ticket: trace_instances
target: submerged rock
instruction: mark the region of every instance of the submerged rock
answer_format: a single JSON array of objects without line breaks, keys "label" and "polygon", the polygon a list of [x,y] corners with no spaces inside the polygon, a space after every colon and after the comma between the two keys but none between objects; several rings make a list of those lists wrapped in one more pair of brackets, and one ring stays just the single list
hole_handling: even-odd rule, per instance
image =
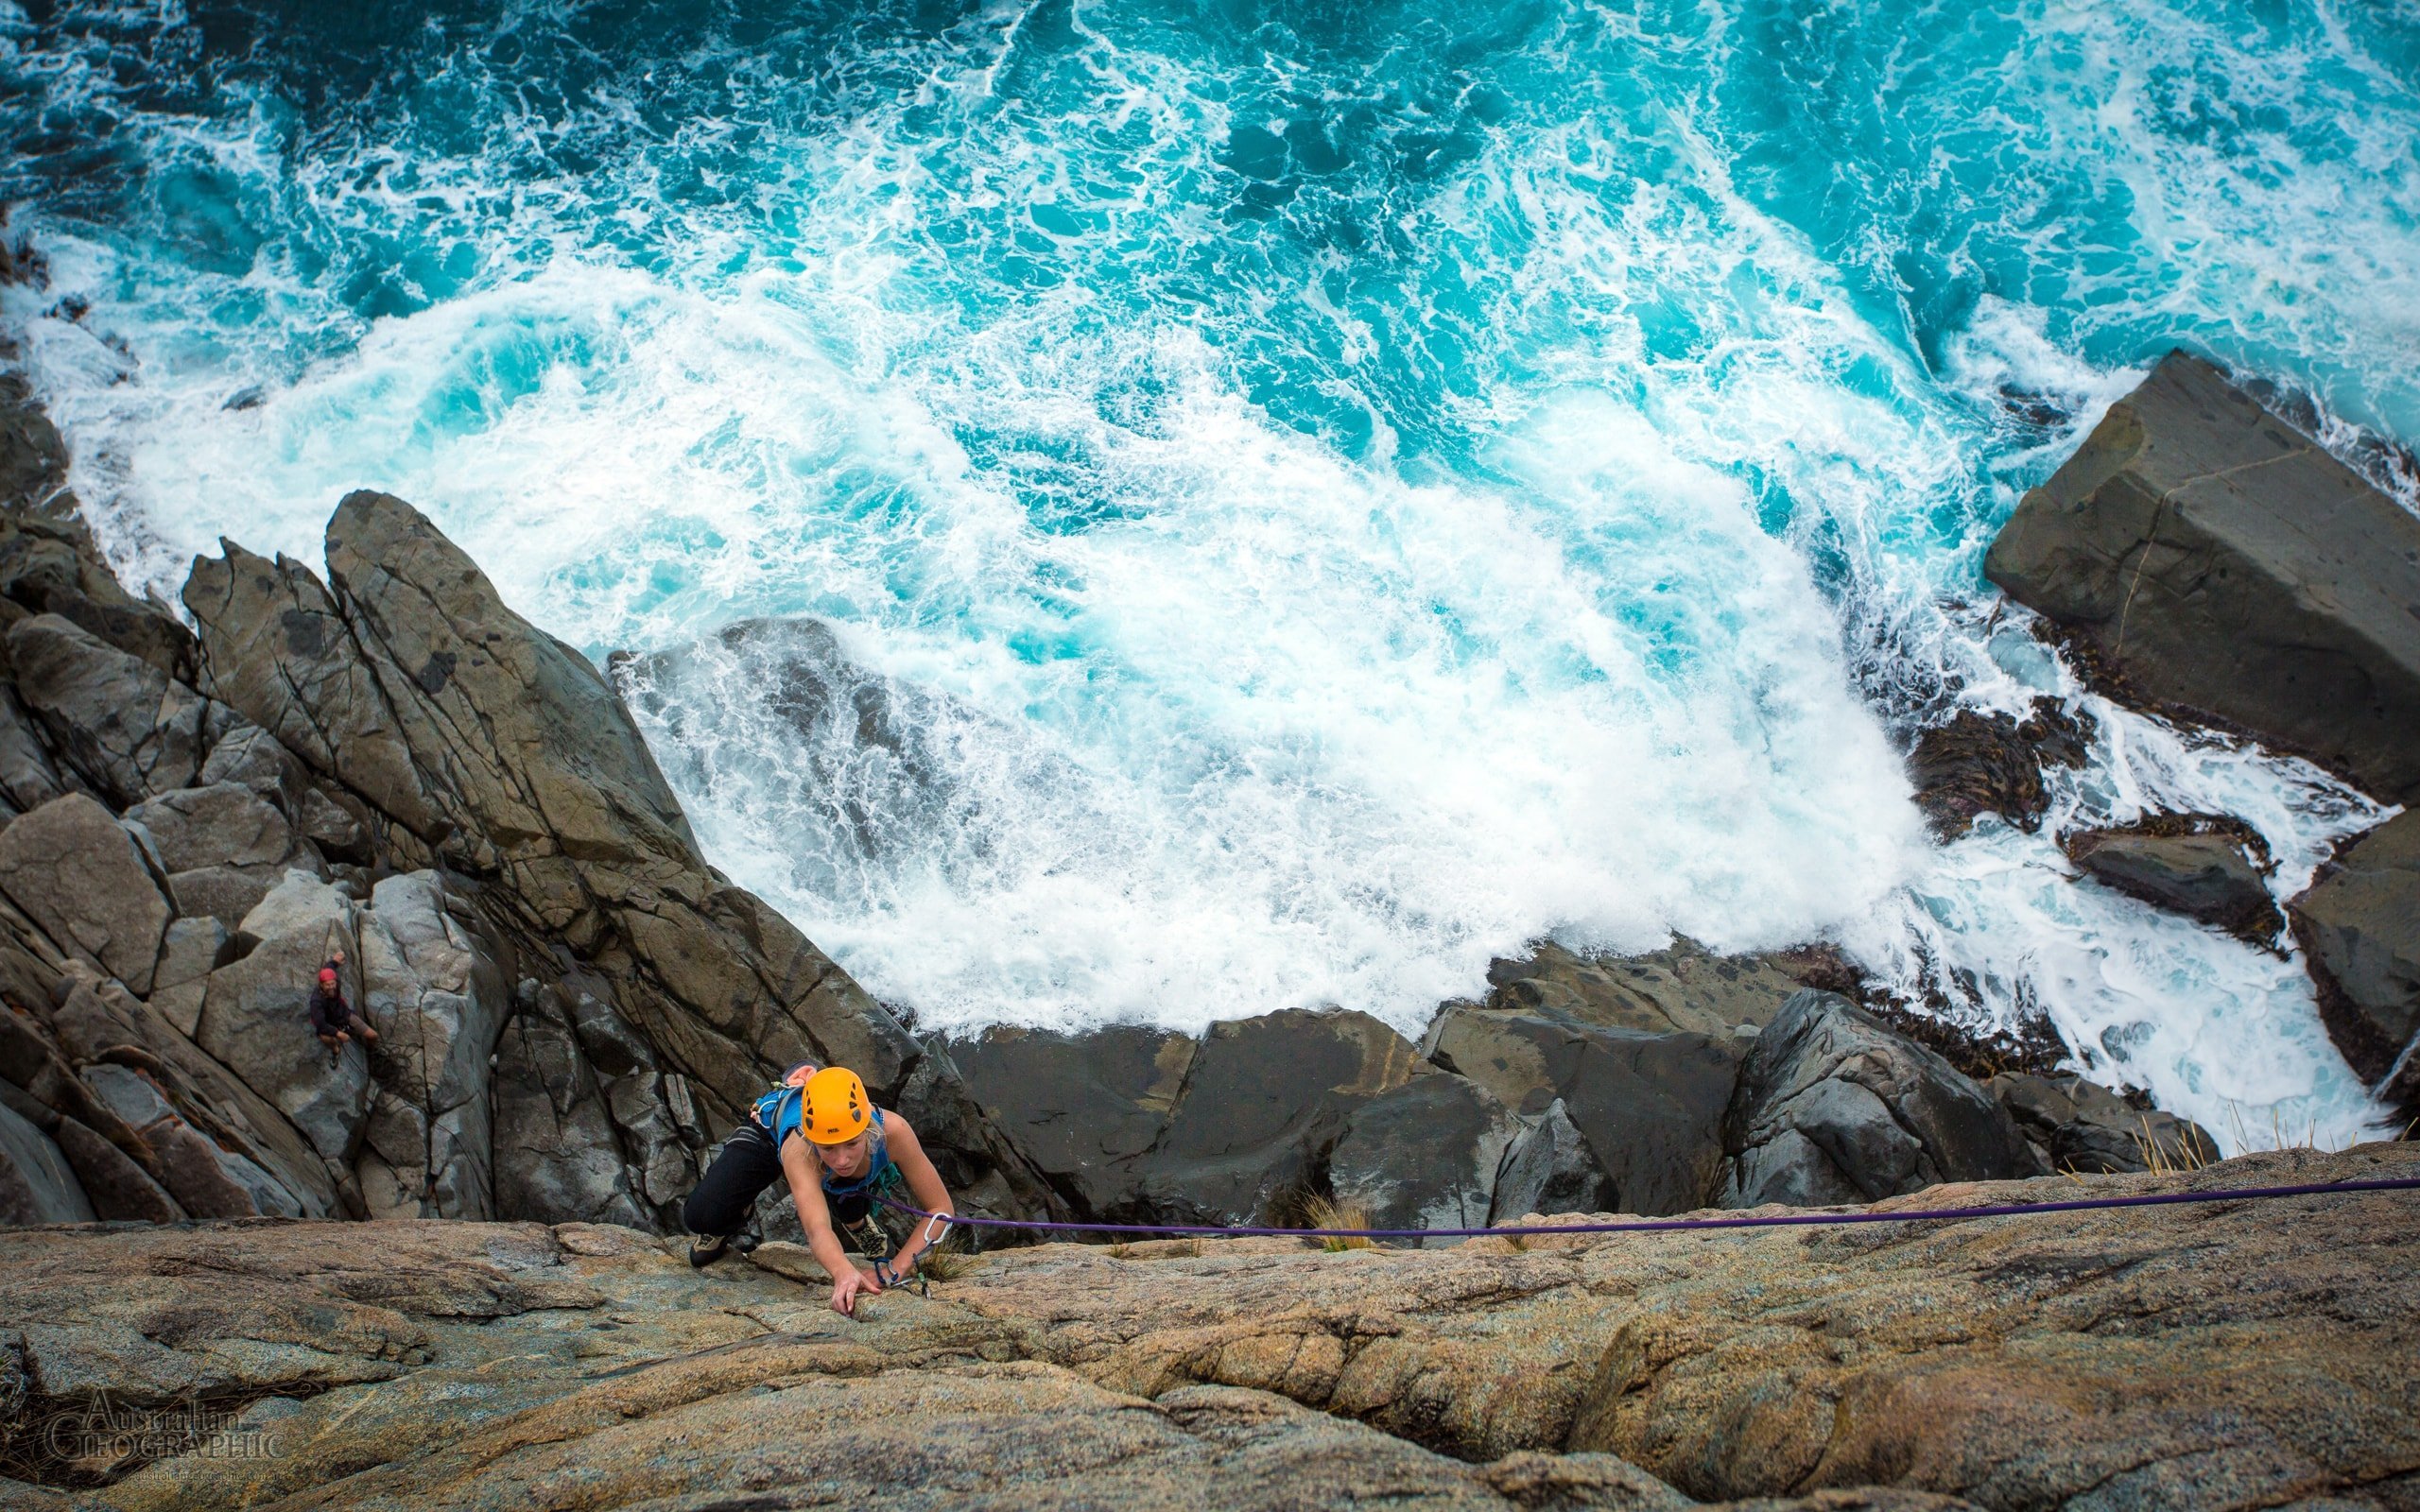
[{"label": "submerged rock", "polygon": [[2029,833],[2037,829],[2049,799],[2041,776],[2045,765],[2079,769],[2085,762],[2095,729],[2090,718],[2046,697],[2035,699],[2026,719],[1962,709],[1945,723],[1923,730],[1909,757],[1909,766],[1919,807],[1924,810],[1937,837],[1946,841],[1967,833],[1978,816],[1988,812]]},{"label": "submerged rock", "polygon": [[2215,720],[2350,774],[2367,791],[2401,803],[2420,794],[2420,521],[2260,406],[2205,361],[2172,352],[2141,386],[2113,406],[2072,458],[2025,498],[1990,548],[1983,568],[1995,584],[2075,634],[2100,666],[2142,698],[2192,718]]},{"label": "submerged rock", "polygon": [[2102,884],[2158,907],[2219,927],[2256,944],[2273,944],[2285,923],[2265,884],[2265,850],[2258,865],[2250,852],[2258,839],[2239,824],[2196,827],[2185,816],[2162,816],[2136,825],[2080,832],[2063,838],[2063,849],[2084,874]]}]

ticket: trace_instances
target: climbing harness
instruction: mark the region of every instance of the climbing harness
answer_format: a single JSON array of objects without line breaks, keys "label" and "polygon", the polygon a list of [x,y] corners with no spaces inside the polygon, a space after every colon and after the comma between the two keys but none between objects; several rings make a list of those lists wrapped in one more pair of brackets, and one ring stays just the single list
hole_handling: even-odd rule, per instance
[{"label": "climbing harness", "polygon": [[914,1217],[981,1228],[1141,1235],[1243,1237],[1357,1238],[1375,1240],[1534,1236],[1945,1221],[2071,1211],[2276,1199],[2302,1196],[2420,1189],[2420,1177],[2394,1177],[2310,1184],[2229,1189],[1893,1211],[1809,1212],[1720,1218],[1644,1219],[1607,1223],[1519,1225],[1486,1228],[1408,1229],[1294,1228],[1252,1226],[1108,1224],[1000,1219],[932,1213],[881,1195],[875,1200]]}]

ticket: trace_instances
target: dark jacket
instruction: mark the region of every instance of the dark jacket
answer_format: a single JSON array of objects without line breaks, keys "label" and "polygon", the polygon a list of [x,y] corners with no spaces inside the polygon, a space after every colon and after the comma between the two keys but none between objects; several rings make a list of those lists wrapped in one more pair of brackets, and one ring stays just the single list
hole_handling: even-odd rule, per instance
[{"label": "dark jacket", "polygon": [[309,1011],[314,1033],[321,1035],[333,1035],[349,1027],[353,1012],[342,993],[341,987],[322,988],[315,984],[309,995]]}]

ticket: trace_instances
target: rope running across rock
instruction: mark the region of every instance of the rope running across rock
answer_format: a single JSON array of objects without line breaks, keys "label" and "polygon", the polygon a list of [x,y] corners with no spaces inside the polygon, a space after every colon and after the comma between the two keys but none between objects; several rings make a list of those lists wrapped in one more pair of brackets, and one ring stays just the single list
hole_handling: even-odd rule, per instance
[{"label": "rope running across rock", "polygon": [[1206,1225],[1148,1225],[1016,1220],[934,1213],[884,1197],[884,1205],[918,1218],[980,1228],[1185,1237],[1284,1237],[1312,1239],[1356,1238],[1377,1240],[1534,1236],[1823,1226],[1869,1223],[1943,1221],[2117,1209],[2278,1199],[2304,1196],[2420,1189],[2420,1177],[2230,1189],[1893,1211],[1808,1212],[1717,1218],[1639,1219],[1607,1223],[1513,1225],[1487,1228],[1405,1229],[1298,1228]]}]

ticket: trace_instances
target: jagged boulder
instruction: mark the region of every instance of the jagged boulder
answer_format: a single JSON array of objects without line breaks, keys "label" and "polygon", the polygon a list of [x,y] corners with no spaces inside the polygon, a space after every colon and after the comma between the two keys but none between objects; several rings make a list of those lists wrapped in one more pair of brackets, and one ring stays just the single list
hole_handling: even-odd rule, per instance
[{"label": "jagged boulder", "polygon": [[337,949],[349,956],[342,988],[356,1010],[364,1005],[355,904],[337,888],[302,870],[292,870],[244,919],[238,936],[257,942],[242,958],[210,972],[195,1041],[289,1118],[324,1160],[342,1165],[351,1161],[368,1111],[371,1047],[355,1041],[329,1050],[316,1037],[309,1022],[308,996],[320,969]]},{"label": "jagged boulder", "polygon": [[191,783],[217,730],[209,701],[153,664],[102,641],[64,617],[45,613],[19,621],[8,629],[7,642],[18,696],[42,723],[53,743],[85,779],[121,806]]},{"label": "jagged boulder", "polygon": [[18,701],[12,685],[0,681],[0,820],[29,811],[81,786],[80,781],[60,771],[36,729],[32,714]]},{"label": "jagged boulder", "polygon": [[329,524],[327,557],[333,591],[298,562],[259,558],[230,543],[222,559],[197,561],[184,593],[207,653],[213,690],[322,775],[366,805],[382,843],[414,867],[438,859],[484,878],[530,936],[559,941],[610,984],[603,1000],[645,1038],[663,1075],[679,1075],[708,1121],[726,1124],[786,1065],[802,1058],[850,1066],[923,1127],[934,1128],[938,1155],[1038,1198],[1005,1145],[995,1143],[954,1074],[786,920],[747,891],[727,885],[705,866],[685,820],[613,686],[585,659],[508,610],[474,563],[405,502],[366,491],[347,496]]},{"label": "jagged boulder", "polygon": [[1649,1215],[1685,1211],[1706,1204],[1719,1179],[1723,1159],[1721,1130],[1738,1063],[1731,1037],[1592,1026],[1563,1019],[1450,1006],[1432,1027],[1428,1051],[1437,1063],[1482,1084],[1502,1102],[1524,1114],[1539,1114],[1558,1099],[1600,1160],[1617,1210]]},{"label": "jagged boulder", "polygon": [[98,802],[83,794],[69,794],[10,822],[0,833],[0,890],[61,949],[100,967],[140,997],[152,991],[155,970],[173,911],[140,841]]},{"label": "jagged boulder", "polygon": [[1481,1085],[1460,1076],[1430,1070],[1362,1104],[1349,1113],[1327,1160],[1328,1181],[1336,1201],[1357,1207],[1369,1216],[1366,1227],[1393,1229],[1483,1228],[1487,1223],[1497,1175],[1519,1124],[1503,1104]]},{"label": "jagged boulder", "polygon": [[1920,732],[1907,761],[1917,801],[1936,836],[1945,841],[1966,834],[1979,816],[1989,813],[2030,833],[2038,828],[2049,799],[2043,777],[2045,766],[2082,768],[2087,758],[2095,727],[2089,716],[2064,708],[2056,699],[2036,697],[2022,720],[2008,713],[1960,710],[1947,720]]},{"label": "jagged boulder", "polygon": [[2010,1178],[2036,1174],[2038,1168],[2005,1108],[1935,1053],[1892,1032],[1836,995],[1809,990],[1794,996],[1762,1035],[1745,1061],[1722,1128],[1728,1170],[1720,1205],[1737,1208],[1777,1202],[1806,1206],[1871,1201],[1947,1181]]},{"label": "jagged boulder", "polygon": [[442,879],[435,871],[421,871],[382,879],[359,920],[364,1009],[382,1036],[374,1067],[380,1090],[371,1118],[371,1143],[394,1189],[426,1196],[429,1206],[413,1216],[482,1219],[492,1214],[491,1066],[510,1005],[505,970],[473,932],[453,917]]},{"label": "jagged boulder", "polygon": [[1336,1011],[1288,1010],[1214,1025],[1201,1040],[1135,1027],[1115,1027],[1077,1035],[1002,1028],[948,1047],[982,1111],[1072,1211],[1107,1221],[1243,1223],[1293,1217],[1301,1197],[1317,1189],[1351,1116],[1429,1069],[1402,1037],[1367,1014]]},{"label": "jagged boulder", "polygon": [[1530,1123],[1508,1148],[1494,1187],[1490,1223],[1514,1223],[1526,1215],[1610,1212],[1620,1209],[1618,1187],[1605,1171],[1603,1162],[1570,1118],[1565,1104],[1558,1097]]},{"label": "jagged boulder", "polygon": [[[158,605],[129,594],[103,560],[63,485],[43,503],[9,501],[0,520],[0,624],[49,613],[68,620],[91,637],[137,657],[168,677],[190,682],[196,649],[191,632]],[[29,407],[0,393],[0,469],[6,469],[13,424]]]},{"label": "jagged boulder", "polygon": [[2406,1110],[2405,1117],[2420,1116],[2420,809],[2408,811],[2359,839],[2289,909],[2317,989],[2322,1017],[2345,1060],[2384,1098]]},{"label": "jagged boulder", "polygon": [[210,973],[236,957],[234,942],[229,928],[214,916],[173,919],[165,932],[149,1001],[151,1007],[188,1039],[197,1035]]},{"label": "jagged boulder", "polygon": [[2080,636],[2097,662],[2140,696],[2191,717],[2211,716],[2349,773],[2368,791],[2402,803],[2420,794],[2420,521],[2232,385],[2208,362],[2172,352],[2135,391],[2114,405],[2073,456],[2023,500],[1988,552],[1983,570],[2002,590]]},{"label": "jagged boulder", "polygon": [[178,1222],[189,1216],[182,1205],[142,1166],[104,1137],[74,1118],[54,1114],[57,1123],[49,1131],[90,1200],[97,1218],[103,1221]]},{"label": "jagged boulder", "polygon": [[79,1075],[98,1102],[131,1128],[150,1150],[159,1184],[193,1217],[302,1216],[302,1208],[286,1187],[244,1155],[223,1147],[171,1103],[152,1077],[136,1069],[110,1062],[87,1066]]},{"label": "jagged boulder", "polygon": [[182,596],[200,629],[211,689],[312,768],[335,777],[412,834],[432,842],[453,827],[432,799],[380,681],[326,587],[305,566],[282,557],[270,561],[225,541],[223,559],[196,558]]},{"label": "jagged boulder", "polygon": [[1183,1221],[1242,1224],[1275,1215],[1297,1194],[1310,1189],[1350,1114],[1369,1101],[1406,1083],[1423,1064],[1410,1043],[1380,1022],[1358,1012],[1287,1010],[1213,1025],[1197,1049],[1184,1092],[1144,1172],[1143,1196],[1154,1211]]},{"label": "jagged boulder", "polygon": [[2161,1110],[2135,1107],[2109,1090],[2076,1075],[2044,1076],[2004,1074],[1986,1082],[1985,1089],[2008,1109],[2044,1167],[2085,1173],[2131,1173],[2151,1169],[2189,1170],[2216,1160],[2221,1155],[2215,1140],[2202,1126]]},{"label": "jagged boulder", "polygon": [[289,867],[319,870],[320,861],[301,844],[282,810],[246,784],[229,782],[168,792],[128,809],[126,819],[143,826],[167,873],[167,886],[180,914],[189,919],[211,918],[232,931],[281,882]]}]

